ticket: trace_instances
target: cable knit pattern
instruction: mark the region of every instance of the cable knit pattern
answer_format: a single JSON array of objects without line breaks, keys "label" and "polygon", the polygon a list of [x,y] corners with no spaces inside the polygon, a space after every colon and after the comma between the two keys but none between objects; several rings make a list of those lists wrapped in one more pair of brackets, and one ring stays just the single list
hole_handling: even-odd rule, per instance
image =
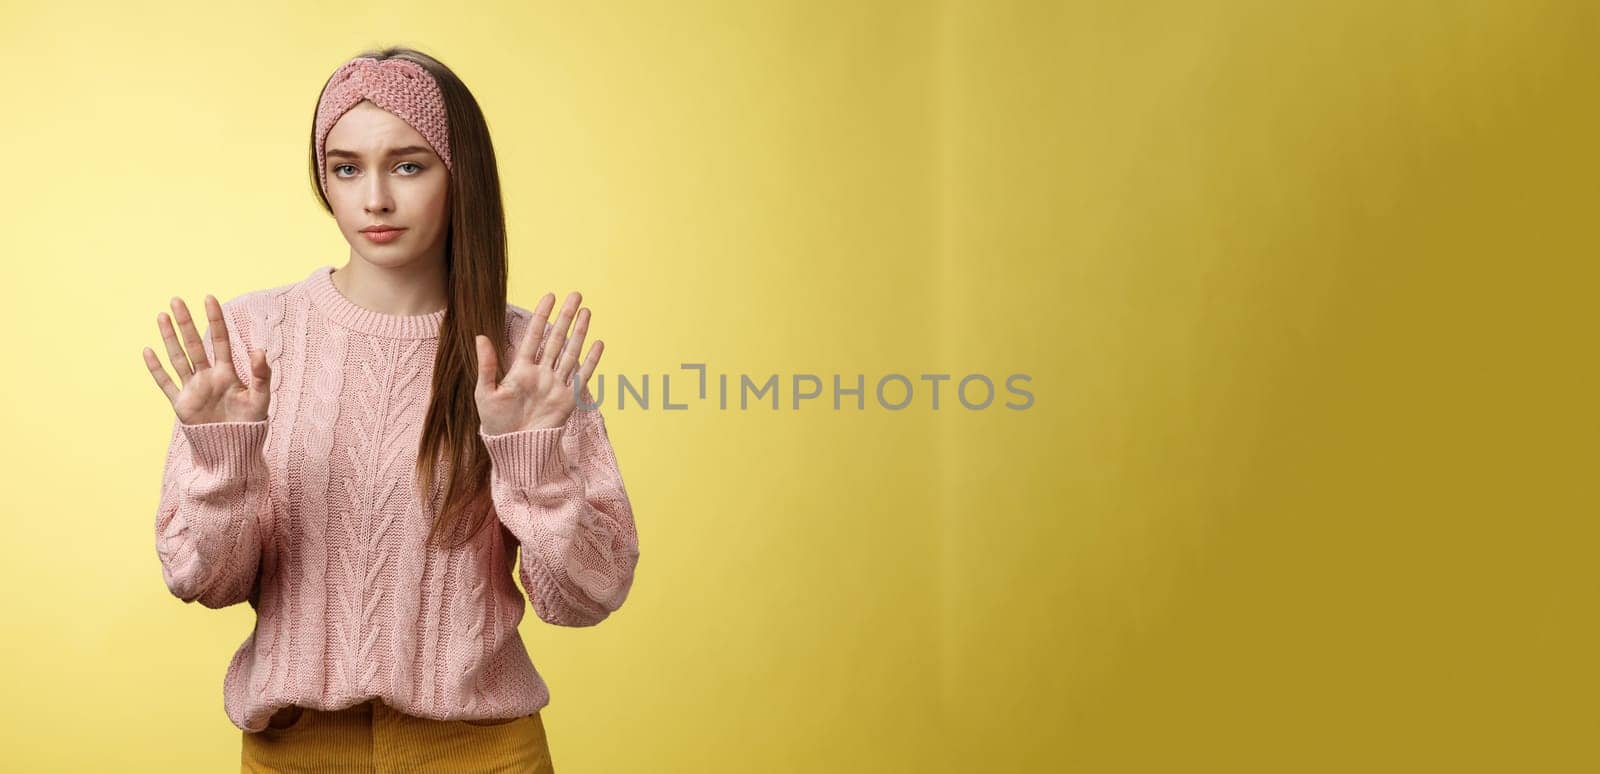
[{"label": "cable knit pattern", "polygon": [[[229,326],[233,366],[243,381],[249,378],[249,348],[263,348],[273,369],[270,417],[259,422],[173,423],[155,525],[156,547],[167,589],[183,601],[218,608],[249,601],[258,614],[255,628],[231,658],[222,688],[229,720],[245,731],[261,731],[274,711],[289,704],[334,711],[375,697],[410,715],[441,720],[510,718],[531,714],[548,704],[549,694],[517,631],[528,598],[540,619],[559,626],[593,626],[621,607],[632,585],[639,550],[631,508],[600,410],[577,408],[564,426],[481,436],[491,458],[490,498],[497,523],[454,550],[424,544],[431,520],[417,498],[414,469],[444,311],[414,316],[380,315],[353,304],[332,284],[330,266],[321,266],[300,282],[242,295],[222,304]],[[529,309],[507,305],[505,361],[533,321]],[[527,596],[512,582],[513,561]],[[429,496],[442,500],[442,481]]]}]

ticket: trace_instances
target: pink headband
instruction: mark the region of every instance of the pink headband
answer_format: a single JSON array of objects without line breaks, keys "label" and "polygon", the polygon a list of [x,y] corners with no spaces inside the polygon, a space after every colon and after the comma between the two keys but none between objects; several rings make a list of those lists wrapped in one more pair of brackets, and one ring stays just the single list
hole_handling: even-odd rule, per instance
[{"label": "pink headband", "polygon": [[316,112],[315,141],[318,169],[324,193],[326,188],[325,140],[333,126],[344,113],[363,100],[368,100],[405,121],[424,137],[449,170],[451,166],[448,124],[441,91],[430,73],[415,62],[401,58],[379,60],[369,57],[357,57],[344,64],[330,78]]}]

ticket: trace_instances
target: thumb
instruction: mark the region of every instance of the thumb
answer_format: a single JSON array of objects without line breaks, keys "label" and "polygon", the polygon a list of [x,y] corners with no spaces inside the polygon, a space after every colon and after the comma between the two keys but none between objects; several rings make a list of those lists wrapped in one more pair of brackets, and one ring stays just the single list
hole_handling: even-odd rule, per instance
[{"label": "thumb", "polygon": [[480,334],[475,336],[475,342],[478,359],[478,389],[492,391],[498,387],[498,364],[494,349],[488,337]]},{"label": "thumb", "polygon": [[251,390],[264,391],[270,388],[271,369],[263,350],[257,349],[250,349],[251,372],[253,379]]}]

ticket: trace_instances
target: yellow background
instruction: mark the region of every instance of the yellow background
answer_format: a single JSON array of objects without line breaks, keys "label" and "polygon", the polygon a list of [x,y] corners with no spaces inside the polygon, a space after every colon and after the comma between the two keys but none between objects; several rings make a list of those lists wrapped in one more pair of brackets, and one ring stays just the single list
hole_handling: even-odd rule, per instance
[{"label": "yellow background", "polygon": [[606,411],[640,529],[641,559],[627,606],[597,629],[560,629],[526,616],[522,632],[553,693],[545,721],[561,772],[1074,771],[1575,771],[1599,768],[1597,690],[1594,313],[1600,9],[1587,2],[948,2],[914,2],[65,4],[4,2],[1,26],[4,250],[6,560],[0,567],[6,770],[222,771],[238,764],[239,733],[222,713],[221,677],[254,612],[181,605],[162,585],[152,526],[171,411],[140,361],[168,297],[226,299],[344,263],[349,249],[308,190],[305,143],[318,88],[335,66],[369,45],[411,43],[455,67],[488,113],[507,194],[515,303],[578,287],[591,305],[609,376],[675,373],[674,402],[689,396],[680,362],[705,362],[713,374],[953,374],[1031,374],[1032,409],[965,411],[945,392],[903,411],[804,409]]}]

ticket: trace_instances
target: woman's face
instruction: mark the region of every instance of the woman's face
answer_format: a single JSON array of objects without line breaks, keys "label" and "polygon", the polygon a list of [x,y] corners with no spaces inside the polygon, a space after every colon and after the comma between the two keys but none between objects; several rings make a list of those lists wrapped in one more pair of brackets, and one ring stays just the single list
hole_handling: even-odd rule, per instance
[{"label": "woman's face", "polygon": [[[333,125],[324,143],[326,194],[341,232],[352,247],[352,260],[358,257],[378,266],[398,267],[420,262],[443,261],[449,218],[449,175],[442,161],[420,134],[398,117],[365,100],[350,109]],[[368,236],[363,230],[380,224],[403,229],[380,242]]]}]

